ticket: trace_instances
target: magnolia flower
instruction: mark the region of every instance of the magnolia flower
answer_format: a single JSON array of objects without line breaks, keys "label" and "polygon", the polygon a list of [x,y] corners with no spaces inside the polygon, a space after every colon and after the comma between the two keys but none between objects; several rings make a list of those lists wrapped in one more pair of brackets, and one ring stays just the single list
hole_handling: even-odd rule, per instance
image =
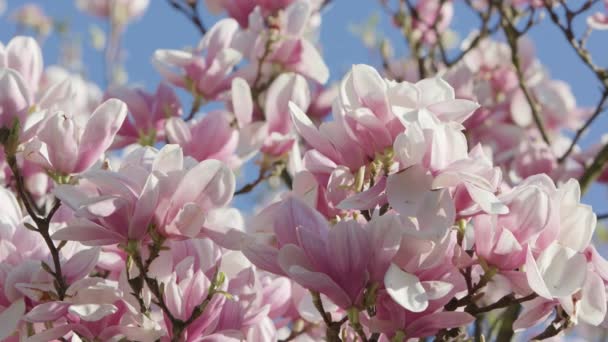
[{"label": "magnolia flower", "polygon": [[271,47],[265,62],[282,65],[286,70],[297,73],[318,83],[324,84],[329,79],[329,71],[317,48],[306,36],[308,25],[312,18],[315,1],[298,0],[290,1],[290,5],[278,12],[277,19],[273,21],[273,25],[269,28],[264,19],[261,8],[257,7],[250,15],[247,29],[237,31],[233,39],[232,47],[239,51],[253,63],[247,66],[241,73],[255,75],[259,66],[254,61],[263,56],[267,45]]},{"label": "magnolia flower", "polygon": [[[229,119],[228,113],[221,111],[213,111],[206,114],[203,118],[191,120],[188,124],[180,118],[175,117],[168,120],[165,128],[169,143],[178,144],[183,148],[185,154],[197,160],[201,161],[211,159],[221,160],[233,168],[237,168],[241,162],[236,154],[236,150],[239,142],[239,132],[231,127],[231,123]],[[208,141],[206,144],[201,144],[196,138],[202,136],[207,137]]]},{"label": "magnolia flower", "polygon": [[103,93],[95,83],[83,79],[81,75],[72,73],[60,66],[52,65],[45,69],[41,79],[39,92],[41,96],[37,104],[38,109],[47,109],[54,106],[61,108],[77,115],[77,113],[91,113],[102,101]]},{"label": "magnolia flower", "polygon": [[0,68],[0,126],[11,128],[13,125],[16,118],[21,123],[25,121],[32,101],[32,94],[25,84],[24,80],[19,73],[14,70],[7,68]]},{"label": "magnolia flower", "polygon": [[105,151],[112,144],[114,137],[121,126],[127,114],[127,107],[122,101],[111,99],[100,105],[91,115],[84,126],[78,124],[72,114],[57,110],[44,120],[35,138],[26,144],[24,153],[26,158],[48,170],[64,175],[84,172],[100,159]]},{"label": "magnolia flower", "polygon": [[26,86],[33,94],[37,91],[39,82],[43,71],[43,61],[42,52],[36,40],[30,37],[20,36],[16,36],[5,46],[0,43],[0,67],[15,69],[22,77]]},{"label": "magnolia flower", "polygon": [[[205,34],[196,50],[192,52],[177,50],[156,50],[153,57],[153,63],[157,70],[168,82],[192,92],[194,96],[199,96],[206,100],[214,100],[220,94],[231,87],[229,74],[242,58],[241,53],[231,47],[232,40],[238,29],[238,23],[232,19],[223,19],[218,22]],[[206,52],[204,57],[199,55],[202,51]]]},{"label": "magnolia flower", "polygon": [[[249,22],[248,20],[250,15],[257,6],[265,13],[272,13],[285,8],[296,0],[244,0],[246,1],[238,0],[206,0],[205,3],[210,11],[217,14],[223,10],[226,11],[229,16],[237,20],[242,27],[247,27]],[[313,0],[309,2],[313,8],[318,9],[323,2],[320,0]]]},{"label": "magnolia flower", "polygon": [[[91,171],[82,176],[90,184],[86,187],[78,187],[71,185],[58,186],[55,194],[75,212],[76,218],[54,234],[53,238],[59,240],[68,239],[90,245],[108,245],[133,240],[140,240],[147,236],[150,225],[163,236],[195,238],[205,231],[205,224],[210,223],[209,212],[213,209],[225,206],[232,197],[235,185],[234,175],[227,167],[217,160],[207,160],[195,165],[184,159],[181,149],[174,145],[167,145],[159,152],[143,149],[134,151],[130,157],[131,161],[124,163],[117,172],[103,170]],[[153,163],[146,165],[140,159],[149,151],[153,153]]]},{"label": "magnolia flower", "polygon": [[106,93],[105,98],[116,98],[125,102],[130,114],[117,133],[117,137],[115,145],[122,146],[137,142],[147,145],[154,145],[156,142],[165,138],[165,122],[172,117],[180,117],[182,114],[182,109],[179,100],[174,92],[168,85],[161,83],[153,94],[148,93],[141,89],[119,86],[111,87]]},{"label": "magnolia flower", "polygon": [[317,212],[294,198],[289,198],[272,208],[275,219],[274,226],[278,248],[255,242],[249,244],[243,251],[252,263],[261,268],[276,274],[288,276],[303,287],[324,294],[341,308],[349,308],[359,302],[369,276],[367,269],[371,250],[368,239],[368,233],[358,222],[352,221],[340,222],[329,230],[325,219]]}]

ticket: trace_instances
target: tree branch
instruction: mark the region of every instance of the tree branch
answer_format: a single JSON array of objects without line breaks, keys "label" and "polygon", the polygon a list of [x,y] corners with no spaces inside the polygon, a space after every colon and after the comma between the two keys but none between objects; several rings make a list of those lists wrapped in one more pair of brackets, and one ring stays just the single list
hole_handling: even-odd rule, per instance
[{"label": "tree branch", "polygon": [[539,107],[531,92],[527,87],[522,68],[520,63],[518,49],[518,39],[532,26],[533,22],[534,12],[531,13],[529,20],[526,26],[523,30],[518,30],[510,18],[510,14],[506,12],[510,9],[499,3],[498,7],[501,14],[500,22],[508,42],[511,52],[511,60],[516,72],[520,89],[523,93],[531,109],[533,120],[539,131],[542,138],[548,146],[551,144],[541,116]]},{"label": "tree branch", "polygon": [[585,123],[577,130],[573,139],[571,143],[566,151],[558,160],[559,163],[563,163],[566,159],[572,152],[579,140],[586,131],[595,120],[605,109],[605,104],[608,99],[608,88],[605,88],[603,92],[599,102],[591,116],[587,119]]},{"label": "tree branch", "polygon": [[201,35],[204,35],[208,32],[198,12],[198,0],[188,1],[184,4],[178,0],[167,0],[170,6],[171,6],[179,12],[186,16],[193,24],[197,28]]},{"label": "tree branch", "polygon": [[603,170],[608,159],[608,144],[606,144],[599,152],[595,157],[592,163],[587,167],[582,175],[579,180],[581,191],[584,194],[588,189],[591,184],[599,177]]},{"label": "tree branch", "polygon": [[17,164],[17,159],[13,151],[5,146],[6,160],[15,178],[17,193],[21,199],[25,209],[36,225],[36,231],[41,235],[50,253],[53,263],[53,270],[45,269],[55,278],[54,285],[55,289],[60,300],[64,300],[68,285],[62,271],[59,248],[54,243],[50,235],[50,223],[54,215],[61,205],[60,201],[56,199],[53,206],[49,212],[45,217],[38,216],[28,196],[25,187],[25,182]]}]

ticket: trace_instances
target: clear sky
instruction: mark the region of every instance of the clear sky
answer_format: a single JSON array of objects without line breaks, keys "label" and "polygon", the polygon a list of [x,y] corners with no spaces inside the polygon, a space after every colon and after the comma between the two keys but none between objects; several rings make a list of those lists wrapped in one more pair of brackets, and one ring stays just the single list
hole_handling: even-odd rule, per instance
[{"label": "clear sky", "polygon": [[[128,53],[126,57],[126,68],[129,73],[129,82],[142,85],[149,90],[153,90],[161,78],[149,62],[153,53],[158,48],[178,48],[195,45],[200,38],[198,31],[182,15],[171,8],[165,0],[150,0],[151,4],[144,16],[129,25],[123,43]],[[330,69],[332,80],[338,80],[355,63],[378,64],[378,57],[371,53],[348,28],[353,25],[364,22],[375,12],[380,16],[379,30],[393,41],[398,51],[402,51],[404,43],[396,29],[391,26],[389,19],[379,6],[377,0],[334,0],[324,13],[320,39],[326,61]],[[570,84],[578,102],[585,106],[594,106],[600,92],[594,77],[578,60],[559,32],[546,21],[531,30],[531,36],[536,45],[537,54],[554,78],[565,80]],[[106,24],[100,19],[88,16],[78,11],[72,0],[40,0],[28,2],[36,3],[54,18],[68,22],[72,31],[80,33],[87,76],[100,85],[103,79],[100,53],[91,48],[89,40],[89,28],[94,25],[106,30]],[[16,31],[15,23],[10,20],[11,12],[29,1],[7,0],[7,10],[0,18],[0,41],[7,42]],[[608,31],[593,33],[590,42],[593,54],[598,64],[606,66],[608,62]],[[476,23],[476,18],[457,5],[452,27],[463,37]],[[596,212],[601,213],[608,212],[605,187],[594,187],[585,200],[593,205]],[[608,119],[606,113],[598,120],[593,129],[582,141],[584,146],[598,139],[601,134],[608,133]],[[46,66],[57,62],[59,41],[54,34],[43,45]],[[206,14],[203,8],[203,18],[208,27],[219,18]]]}]

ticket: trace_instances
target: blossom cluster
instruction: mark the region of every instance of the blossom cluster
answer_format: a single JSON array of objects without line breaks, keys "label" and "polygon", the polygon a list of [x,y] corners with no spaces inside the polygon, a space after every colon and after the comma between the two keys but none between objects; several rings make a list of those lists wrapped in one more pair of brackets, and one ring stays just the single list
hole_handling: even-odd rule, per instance
[{"label": "blossom cluster", "polygon": [[[0,46],[0,260],[0,341],[402,341],[433,336],[438,341],[480,339],[472,324],[490,315],[526,337],[549,338],[575,326],[606,326],[608,262],[593,244],[599,220],[591,207],[581,202],[589,173],[602,144],[583,150],[568,136],[594,115],[593,110],[579,107],[567,83],[551,78],[524,36],[506,43],[487,36],[463,42],[463,58],[454,63],[440,62],[435,73],[389,67],[410,64],[411,60],[390,60],[384,70],[356,63],[337,84],[328,85],[329,71],[316,41],[325,2],[312,0],[207,0],[207,10],[228,15],[209,28],[195,48],[187,50],[157,49],[151,61],[163,80],[152,90],[118,83],[103,88],[60,66],[45,66],[40,43],[28,36],[16,36]],[[420,0],[410,10],[411,18],[394,17],[420,48],[440,44],[455,12],[451,1]],[[92,15],[119,21],[122,26],[143,14],[151,1],[77,0],[78,8]],[[232,201],[267,180],[275,185],[267,199],[248,213]],[[254,163],[260,171],[254,182],[237,187],[237,174]],[[511,1],[499,6],[542,8],[550,1]],[[605,14],[590,15],[589,26],[597,30],[605,29]],[[197,10],[198,1],[168,1],[181,10]],[[608,172],[600,167],[593,180],[608,181]],[[490,1],[475,1],[480,11],[496,6]],[[193,104],[183,103],[179,93],[185,93]]]}]

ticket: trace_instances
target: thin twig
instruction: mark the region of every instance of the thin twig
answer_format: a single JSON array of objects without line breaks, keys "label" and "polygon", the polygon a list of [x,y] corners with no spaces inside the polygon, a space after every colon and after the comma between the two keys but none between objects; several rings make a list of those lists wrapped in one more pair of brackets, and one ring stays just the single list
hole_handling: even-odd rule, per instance
[{"label": "thin twig", "polygon": [[604,68],[597,66],[593,61],[590,53],[581,43],[583,41],[576,38],[573,28],[573,21],[577,15],[583,12],[597,1],[587,1],[582,7],[575,11],[570,10],[563,2],[561,6],[566,12],[566,25],[562,24],[558,15],[553,6],[552,0],[543,0],[543,3],[548,13],[550,18],[553,22],[560,30],[581,60],[596,76],[605,88],[608,88],[608,71]]},{"label": "thin twig", "polygon": [[595,157],[592,163],[587,167],[582,175],[579,180],[581,191],[584,194],[588,189],[591,184],[599,177],[603,170],[608,159],[608,144],[606,144],[598,153]]},{"label": "thin twig", "polygon": [[349,317],[345,317],[341,320],[337,322],[333,322],[331,315],[327,312],[325,310],[319,293],[315,291],[310,291],[312,296],[313,304],[317,310],[321,315],[326,326],[326,340],[329,342],[341,342],[340,335],[340,330],[342,325]]},{"label": "thin twig", "polygon": [[605,88],[603,92],[599,102],[591,116],[587,119],[585,123],[577,130],[573,139],[571,143],[566,151],[558,160],[559,163],[563,163],[566,159],[572,152],[579,140],[586,131],[595,120],[605,109],[605,104],[608,99],[608,88]]},{"label": "thin twig", "polygon": [[189,121],[193,119],[195,115],[199,110],[203,103],[203,99],[202,96],[198,95],[194,95],[194,100],[190,111],[189,112],[188,116],[186,117],[185,121]]},{"label": "thin twig", "polygon": [[555,336],[559,334],[569,326],[569,318],[566,314],[563,318],[559,311],[554,320],[549,324],[545,330],[531,339],[533,341],[538,341],[546,339]]},{"label": "thin twig", "polygon": [[510,19],[510,15],[506,12],[510,9],[500,5],[498,7],[501,14],[501,24],[511,51],[511,60],[516,72],[520,89],[524,95],[530,107],[534,122],[538,129],[542,138],[547,145],[551,145],[549,137],[540,114],[540,110],[538,104],[532,95],[531,91],[528,89],[519,58],[518,47],[518,39],[532,26],[533,20],[533,13],[531,14],[527,26],[522,30],[518,30]]},{"label": "thin twig", "polygon": [[203,35],[207,34],[207,30],[198,11],[198,0],[193,1],[189,1],[188,0],[186,4],[182,4],[179,0],[167,0],[170,6],[171,6],[179,12],[185,15],[193,24],[199,31]]},{"label": "thin twig", "polygon": [[[467,47],[457,56],[451,60],[448,59],[447,53],[445,47],[440,39],[438,41],[439,50],[441,55],[443,64],[448,67],[450,67],[456,64],[466,56],[470,52],[477,47],[482,40],[494,32],[498,29],[499,25],[497,25],[492,28],[489,27],[490,20],[493,8],[493,3],[491,2],[487,4],[487,8],[485,12],[473,10],[479,15],[481,22],[481,27],[478,34],[471,41]],[[472,3],[468,2],[466,3],[473,9]],[[435,25],[435,30],[437,33],[437,29]]]},{"label": "thin twig", "polygon": [[268,178],[267,172],[264,168],[260,167],[260,170],[258,176],[253,182],[246,184],[239,189],[234,193],[235,196],[240,195],[247,193],[248,193],[254,189],[255,187]]},{"label": "thin twig", "polygon": [[479,308],[473,308],[467,311],[472,314],[475,315],[506,307],[517,304],[520,304],[524,302],[529,301],[537,297],[537,294],[533,293],[530,295],[516,299],[512,293],[503,297],[496,302],[487,306]]},{"label": "thin twig", "polygon": [[55,279],[54,284],[55,289],[60,300],[64,300],[68,285],[63,274],[60,259],[60,251],[54,243],[50,235],[50,223],[54,215],[62,204],[59,200],[55,200],[53,207],[45,217],[38,216],[29,200],[25,186],[24,178],[20,172],[15,155],[6,150],[7,154],[6,159],[10,169],[15,177],[17,192],[20,197],[27,212],[37,226],[35,230],[41,235],[50,253],[53,263],[54,268],[52,274]]}]

